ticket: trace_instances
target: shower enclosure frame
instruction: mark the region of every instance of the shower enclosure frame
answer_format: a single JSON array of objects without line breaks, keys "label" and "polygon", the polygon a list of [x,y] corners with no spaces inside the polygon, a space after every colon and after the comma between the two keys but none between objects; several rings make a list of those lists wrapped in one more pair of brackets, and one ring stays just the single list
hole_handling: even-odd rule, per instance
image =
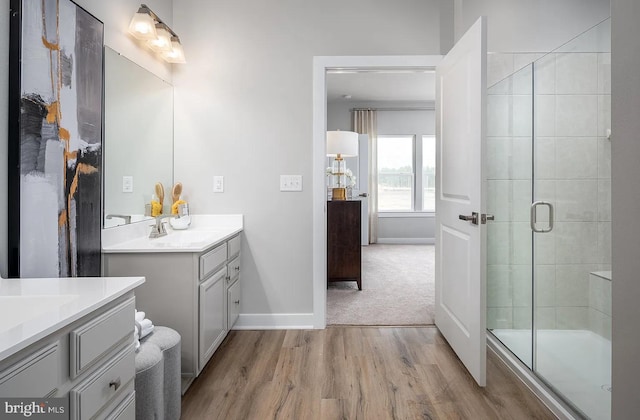
[{"label": "shower enclosure frame", "polygon": [[[610,373],[610,280],[602,280],[602,271],[610,271],[610,142],[610,19],[606,19],[548,54],[496,54],[493,61],[493,69],[507,68],[510,59],[515,70],[490,87],[488,104],[489,152],[487,157],[489,202],[487,211],[496,214],[497,219],[488,232],[488,344],[535,393],[561,418],[592,415],[603,419],[611,400],[595,403],[606,408],[598,413],[569,397],[565,377],[552,378],[560,345],[545,353],[542,348],[555,339],[595,339],[602,359],[592,363],[600,378]],[[561,117],[579,106],[570,107],[571,103],[596,110],[596,117],[578,116],[574,121]],[[523,245],[524,201],[526,195],[528,199],[529,232],[528,245]],[[527,297],[522,279],[528,267],[529,307],[516,307]],[[519,198],[521,203],[510,202],[508,211],[500,207],[505,196]],[[524,346],[509,335],[530,336]],[[522,263],[523,248],[531,255],[529,265]],[[530,194],[521,188],[526,182],[529,171]],[[541,157],[552,161],[554,170],[540,178],[551,165]],[[585,166],[574,165],[579,158],[586,158]],[[532,223],[537,209],[540,217],[540,224]],[[507,169],[497,164],[503,158],[508,160]],[[611,392],[604,382],[598,391]],[[594,297],[594,290],[609,292]],[[580,359],[585,354],[575,354],[571,359]],[[553,210],[561,211],[555,221]],[[554,221],[560,232],[553,232]],[[526,151],[526,136],[531,143]],[[545,86],[552,79],[553,87]],[[523,164],[528,155],[529,165]],[[589,235],[578,229],[585,228]],[[584,382],[584,378],[573,379]]]}]

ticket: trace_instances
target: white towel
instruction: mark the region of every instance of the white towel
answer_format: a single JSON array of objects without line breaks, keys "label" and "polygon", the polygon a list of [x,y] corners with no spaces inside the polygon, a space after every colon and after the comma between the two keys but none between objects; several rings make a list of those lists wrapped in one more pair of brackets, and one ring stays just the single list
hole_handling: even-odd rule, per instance
[{"label": "white towel", "polygon": [[135,320],[138,322],[140,322],[144,320],[146,315],[145,312],[136,310],[135,316]]},{"label": "white towel", "polygon": [[149,319],[145,319],[139,322],[140,326],[140,331],[142,331],[146,328],[153,325],[151,320]]},{"label": "white towel", "polygon": [[134,326],[134,337],[135,351],[139,351],[138,350],[140,346],[139,335],[139,331],[137,326]]},{"label": "white towel", "polygon": [[150,325],[146,327],[141,330],[140,337],[141,339],[153,332],[154,326],[152,323],[151,325]]},{"label": "white towel", "polygon": [[[147,318],[144,318],[144,312],[136,312],[135,329],[137,333],[139,341],[140,340],[149,334],[153,331],[154,326],[151,320]],[[142,314],[142,319],[139,319],[139,314]]]}]

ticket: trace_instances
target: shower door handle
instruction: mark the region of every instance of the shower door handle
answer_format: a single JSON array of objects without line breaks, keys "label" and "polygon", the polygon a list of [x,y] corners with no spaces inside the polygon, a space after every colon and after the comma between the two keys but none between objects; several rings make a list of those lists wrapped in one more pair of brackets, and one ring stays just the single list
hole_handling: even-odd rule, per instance
[{"label": "shower door handle", "polygon": [[[554,209],[553,205],[549,202],[545,201],[537,201],[531,204],[530,215],[530,225],[533,232],[540,233],[547,233],[552,231],[554,224]],[[548,208],[549,215],[548,228],[537,228],[537,206],[547,206]]]}]

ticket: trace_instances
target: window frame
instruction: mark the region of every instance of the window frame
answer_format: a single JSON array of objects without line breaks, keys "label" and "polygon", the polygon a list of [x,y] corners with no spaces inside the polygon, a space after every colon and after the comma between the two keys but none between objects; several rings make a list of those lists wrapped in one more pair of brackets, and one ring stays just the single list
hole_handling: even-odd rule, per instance
[{"label": "window frame", "polygon": [[[435,134],[378,134],[378,143],[380,139],[391,138],[411,138],[412,146],[412,162],[413,166],[412,179],[411,209],[403,210],[388,210],[380,209],[380,194],[377,194],[378,206],[378,217],[384,218],[387,217],[421,217],[427,215],[435,215],[435,209],[424,209],[423,168],[424,137],[435,138]],[[378,163],[378,177],[380,173],[380,168],[378,156],[375,157]],[[378,188],[377,184],[374,188]]]}]

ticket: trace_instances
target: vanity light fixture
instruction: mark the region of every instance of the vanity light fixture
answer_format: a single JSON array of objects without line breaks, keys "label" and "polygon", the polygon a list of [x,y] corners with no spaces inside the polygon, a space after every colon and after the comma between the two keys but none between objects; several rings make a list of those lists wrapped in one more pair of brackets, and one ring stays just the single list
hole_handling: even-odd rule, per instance
[{"label": "vanity light fixture", "polygon": [[138,10],[134,15],[129,26],[129,33],[141,41],[145,41],[148,47],[157,53],[166,61],[170,63],[184,63],[186,62],[183,48],[176,33],[167,25],[145,4],[141,4]]}]

